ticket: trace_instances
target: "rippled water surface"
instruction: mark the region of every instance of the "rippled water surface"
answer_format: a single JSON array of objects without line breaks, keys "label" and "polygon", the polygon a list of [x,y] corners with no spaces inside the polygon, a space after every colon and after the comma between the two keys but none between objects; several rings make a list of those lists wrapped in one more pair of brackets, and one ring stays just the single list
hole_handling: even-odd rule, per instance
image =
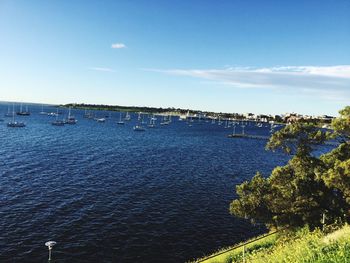
[{"label": "rippled water surface", "polygon": [[[54,239],[57,243],[53,251],[54,262],[184,262],[212,252],[221,247],[228,246],[261,232],[263,229],[229,215],[229,203],[235,196],[235,185],[251,177],[259,170],[266,174],[275,166],[286,162],[286,157],[263,150],[266,141],[250,139],[230,139],[226,137],[231,131],[222,126],[195,122],[191,128],[186,123],[175,120],[168,126],[162,126],[142,132],[132,131],[137,116],[123,126],[116,124],[120,114],[114,113],[104,124],[83,118],[84,111],[73,111],[78,120],[76,125],[57,127],[51,125],[52,117],[39,114],[41,107],[30,105],[31,116],[16,118],[26,121],[27,127],[14,129],[6,127],[7,117],[0,127],[0,262],[47,262],[47,249],[43,243]],[[248,125],[245,132],[266,135],[270,129]],[[3,103],[0,107],[0,117],[7,109],[7,105]],[[45,111],[55,111],[55,108],[45,107]],[[101,117],[109,114],[100,112]]]}]

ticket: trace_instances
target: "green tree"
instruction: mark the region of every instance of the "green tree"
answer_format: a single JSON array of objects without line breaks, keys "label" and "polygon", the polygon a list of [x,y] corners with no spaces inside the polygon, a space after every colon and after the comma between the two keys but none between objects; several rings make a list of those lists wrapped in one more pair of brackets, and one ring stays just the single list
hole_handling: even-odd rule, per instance
[{"label": "green tree", "polygon": [[268,150],[282,150],[288,154],[293,155],[288,164],[282,167],[276,167],[268,178],[264,178],[258,173],[250,182],[246,182],[236,187],[236,191],[239,198],[232,202],[230,208],[230,212],[235,215],[241,217],[249,218],[254,221],[264,222],[268,226],[300,226],[306,224],[313,226],[320,225],[320,220],[322,214],[334,200],[332,193],[325,184],[315,172],[322,164],[321,160],[311,155],[315,145],[321,144],[329,137],[329,133],[321,130],[313,125],[298,122],[285,127],[272,135],[266,147]]},{"label": "green tree", "polygon": [[332,126],[335,131],[336,131],[337,135],[341,137],[345,141],[349,141],[350,137],[350,106],[348,106],[343,109],[339,111],[340,115],[340,117],[333,120],[332,122]]},{"label": "green tree", "polygon": [[231,213],[239,217],[250,219],[254,222],[263,222],[270,226],[274,225],[273,217],[269,209],[270,186],[268,181],[258,172],[250,181],[247,181],[236,187],[236,192],[240,199],[233,200],[230,206]]},{"label": "green tree", "polygon": [[339,209],[341,216],[338,216],[349,222],[350,214],[350,106],[348,106],[340,111],[340,117],[333,120],[332,125],[333,128],[337,137],[340,138],[341,144],[336,148],[330,152],[323,155],[320,158],[324,165],[318,170],[318,175],[325,183],[328,188],[332,189],[334,194],[342,203]]},{"label": "green tree", "polygon": [[331,135],[330,133],[321,130],[313,124],[308,124],[300,122],[297,122],[290,125],[285,126],[284,128],[277,132],[272,135],[269,141],[266,146],[266,149],[274,151],[280,149],[287,153],[291,155],[295,155],[301,158],[310,156],[310,154],[316,145],[324,143]]}]

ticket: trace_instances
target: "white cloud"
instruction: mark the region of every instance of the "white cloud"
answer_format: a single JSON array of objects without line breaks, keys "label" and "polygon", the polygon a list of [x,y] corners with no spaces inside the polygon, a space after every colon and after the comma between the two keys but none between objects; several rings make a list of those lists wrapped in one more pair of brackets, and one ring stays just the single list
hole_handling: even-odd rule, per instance
[{"label": "white cloud", "polygon": [[113,69],[104,67],[92,67],[88,69],[96,71],[109,72],[115,72]]},{"label": "white cloud", "polygon": [[214,81],[237,88],[266,88],[275,90],[301,93],[307,95],[313,94],[313,96],[317,96],[331,100],[345,100],[350,101],[350,65],[340,65],[338,66],[284,66],[260,68],[246,67],[232,67],[225,69],[172,69],[168,70],[154,69],[146,69],[149,71],[157,72],[180,76],[187,76]]},{"label": "white cloud", "polygon": [[122,43],[115,43],[111,45],[111,48],[115,49],[119,49],[126,48],[126,45]]},{"label": "white cloud", "polygon": [[338,77],[350,78],[350,65],[341,65],[337,66],[325,66],[321,67],[315,66],[284,66],[268,68],[265,68],[255,69],[259,72],[265,72],[270,73],[276,72],[289,73],[296,73],[308,75],[317,75],[321,76]]}]

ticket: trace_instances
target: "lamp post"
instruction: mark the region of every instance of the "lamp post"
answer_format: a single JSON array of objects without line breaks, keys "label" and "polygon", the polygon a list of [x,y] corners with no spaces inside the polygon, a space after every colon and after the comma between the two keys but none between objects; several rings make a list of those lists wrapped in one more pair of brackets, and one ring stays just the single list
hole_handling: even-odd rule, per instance
[{"label": "lamp post", "polygon": [[51,251],[54,245],[56,245],[56,242],[54,241],[49,241],[45,243],[45,246],[47,246],[49,251],[49,254],[48,261],[51,261]]}]

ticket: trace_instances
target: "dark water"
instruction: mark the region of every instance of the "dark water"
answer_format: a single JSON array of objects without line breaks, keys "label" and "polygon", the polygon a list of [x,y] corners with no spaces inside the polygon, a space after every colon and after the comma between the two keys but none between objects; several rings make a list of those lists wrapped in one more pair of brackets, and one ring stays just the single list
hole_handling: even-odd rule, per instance
[{"label": "dark water", "polygon": [[[6,128],[6,119],[0,126],[0,262],[47,262],[47,249],[43,243],[54,239],[57,243],[53,251],[54,262],[184,262],[212,252],[221,247],[228,246],[262,232],[262,227],[252,226],[243,220],[235,218],[229,214],[229,203],[235,197],[234,186],[252,177],[258,170],[268,174],[275,166],[286,162],[285,156],[264,151],[265,140],[231,139],[225,137],[232,131],[220,126],[204,122],[194,123],[191,128],[184,122],[174,121],[170,126],[162,126],[142,132],[134,132],[132,128],[136,117],[124,126],[115,124],[120,115],[112,112],[112,118],[101,124],[83,117],[83,111],[73,111],[78,120],[78,125],[58,127],[49,124],[55,118],[38,114],[42,107],[30,105],[32,116],[16,118],[24,120],[28,125],[24,128]],[[247,125],[246,132],[267,135],[270,128],[259,128]],[[0,107],[1,117],[8,107],[3,103]],[[45,111],[56,111],[47,106]]]}]

